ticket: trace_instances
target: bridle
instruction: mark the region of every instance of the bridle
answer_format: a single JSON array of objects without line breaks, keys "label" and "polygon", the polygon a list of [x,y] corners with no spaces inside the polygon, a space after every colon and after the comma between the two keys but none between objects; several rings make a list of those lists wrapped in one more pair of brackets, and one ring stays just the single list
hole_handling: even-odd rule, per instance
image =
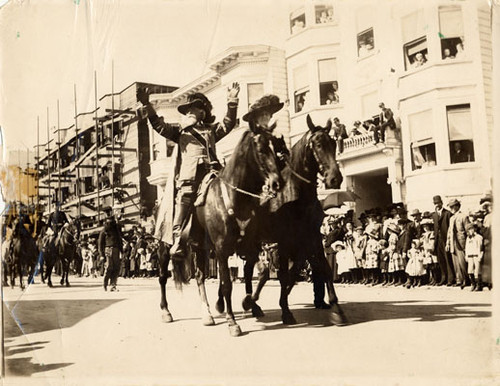
[{"label": "bridle", "polygon": [[[307,138],[306,149],[310,149],[317,164],[320,173],[324,178],[324,172],[326,169],[324,163],[319,156],[315,148],[312,143],[313,136],[317,133],[321,131],[321,129],[312,134],[307,133]],[[301,175],[293,169],[288,159],[287,158],[286,163],[289,167],[292,174],[299,179],[309,184],[314,182],[310,180]]]},{"label": "bridle", "polygon": [[[267,190],[265,185],[262,193],[259,194],[253,193],[235,186],[219,176],[220,180],[225,184],[220,187],[225,185],[231,189],[242,194],[255,198],[260,199],[267,200],[276,197],[276,194],[270,193],[268,189]],[[255,142],[252,138],[254,144],[252,147],[255,154],[254,155],[257,162],[257,165],[261,174],[266,176],[269,174],[265,165],[255,148]],[[263,132],[257,133],[253,133],[253,135],[268,135]],[[273,154],[275,153],[270,140],[269,141],[270,147]],[[227,190],[225,193],[222,188],[223,198],[227,194]],[[226,203],[226,198],[224,200]],[[228,197],[227,201],[229,201]]]}]

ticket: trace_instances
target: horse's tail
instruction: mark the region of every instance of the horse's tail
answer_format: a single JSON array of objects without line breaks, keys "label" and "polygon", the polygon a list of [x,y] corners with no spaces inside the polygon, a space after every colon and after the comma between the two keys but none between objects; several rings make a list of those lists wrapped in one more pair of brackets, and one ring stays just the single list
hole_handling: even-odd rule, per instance
[{"label": "horse's tail", "polygon": [[186,248],[186,255],[182,257],[173,257],[171,261],[172,261],[172,273],[175,284],[177,289],[181,289],[183,284],[188,284],[192,276],[192,266],[193,256],[195,252],[190,248]]}]

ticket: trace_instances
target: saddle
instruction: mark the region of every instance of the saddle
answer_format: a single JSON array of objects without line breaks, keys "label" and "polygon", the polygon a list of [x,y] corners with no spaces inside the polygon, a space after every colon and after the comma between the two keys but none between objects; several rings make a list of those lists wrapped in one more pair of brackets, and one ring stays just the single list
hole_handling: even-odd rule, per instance
[{"label": "saddle", "polygon": [[204,205],[205,203],[206,198],[208,190],[208,188],[211,183],[218,175],[218,171],[216,170],[210,170],[203,178],[198,188],[194,202],[194,207],[199,207]]}]

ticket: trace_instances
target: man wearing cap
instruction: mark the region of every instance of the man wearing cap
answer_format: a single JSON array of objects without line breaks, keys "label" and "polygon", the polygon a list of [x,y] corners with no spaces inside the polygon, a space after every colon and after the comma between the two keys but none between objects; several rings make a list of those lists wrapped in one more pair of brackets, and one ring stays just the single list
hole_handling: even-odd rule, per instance
[{"label": "man wearing cap", "polygon": [[467,267],[465,257],[466,231],[466,227],[470,222],[468,216],[464,213],[460,211],[461,203],[456,199],[451,199],[448,205],[452,213],[450,220],[450,225],[448,229],[446,248],[452,255],[453,263],[456,275],[456,285],[464,288],[468,280],[467,273]]},{"label": "man wearing cap", "polygon": [[55,211],[49,215],[48,224],[50,230],[47,234],[53,234],[56,239],[55,242],[57,246],[59,239],[61,231],[64,225],[69,223],[68,217],[67,217],[65,212],[61,210],[59,201],[58,203],[57,201]]},{"label": "man wearing cap", "polygon": [[335,117],[333,121],[334,125],[333,126],[333,137],[334,139],[337,143],[337,147],[339,154],[343,152],[343,141],[348,138],[347,132],[344,124],[340,123],[339,117]]},{"label": "man wearing cap", "polygon": [[435,210],[432,217],[434,223],[435,253],[437,257],[441,275],[438,285],[444,285],[445,283],[449,286],[453,285],[455,278],[455,272],[451,256],[446,249],[446,244],[451,214],[448,210],[443,207],[441,196],[437,195],[433,197],[433,203],[435,207]]},{"label": "man wearing cap", "polygon": [[181,125],[170,124],[165,122],[163,118],[158,116],[149,101],[149,93],[147,89],[139,88],[137,92],[137,100],[144,105],[139,111],[140,117],[148,117],[150,124],[162,136],[178,144],[179,150],[179,168],[176,182],[178,191],[176,197],[172,228],[173,244],[170,251],[172,258],[182,258],[185,254],[181,244],[181,235],[184,226],[187,222],[197,188],[204,175],[212,168],[220,168],[220,164],[216,156],[215,143],[227,135],[236,125],[238,98],[240,87],[235,81],[228,90],[228,109],[222,124],[214,123],[215,118],[212,114],[212,105],[206,96],[201,93],[195,93],[189,96],[187,103],[178,106],[178,111],[184,116]]},{"label": "man wearing cap", "polygon": [[115,218],[111,209],[108,209],[107,216],[103,229],[100,233],[98,243],[99,253],[101,260],[105,260],[105,267],[106,269],[104,279],[104,290],[107,291],[108,284],[110,281],[112,287],[110,291],[117,291],[116,284],[117,286],[117,280],[120,270],[120,255],[123,251],[123,247],[122,234],[119,226]]}]

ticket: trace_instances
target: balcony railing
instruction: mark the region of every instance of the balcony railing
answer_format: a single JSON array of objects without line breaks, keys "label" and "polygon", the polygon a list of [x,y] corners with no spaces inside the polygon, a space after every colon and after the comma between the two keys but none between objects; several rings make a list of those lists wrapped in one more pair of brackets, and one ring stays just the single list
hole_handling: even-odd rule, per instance
[{"label": "balcony railing", "polygon": [[363,134],[348,138],[344,140],[344,153],[357,150],[362,148],[371,147],[375,146],[374,142],[374,138],[372,132],[367,134]]}]

